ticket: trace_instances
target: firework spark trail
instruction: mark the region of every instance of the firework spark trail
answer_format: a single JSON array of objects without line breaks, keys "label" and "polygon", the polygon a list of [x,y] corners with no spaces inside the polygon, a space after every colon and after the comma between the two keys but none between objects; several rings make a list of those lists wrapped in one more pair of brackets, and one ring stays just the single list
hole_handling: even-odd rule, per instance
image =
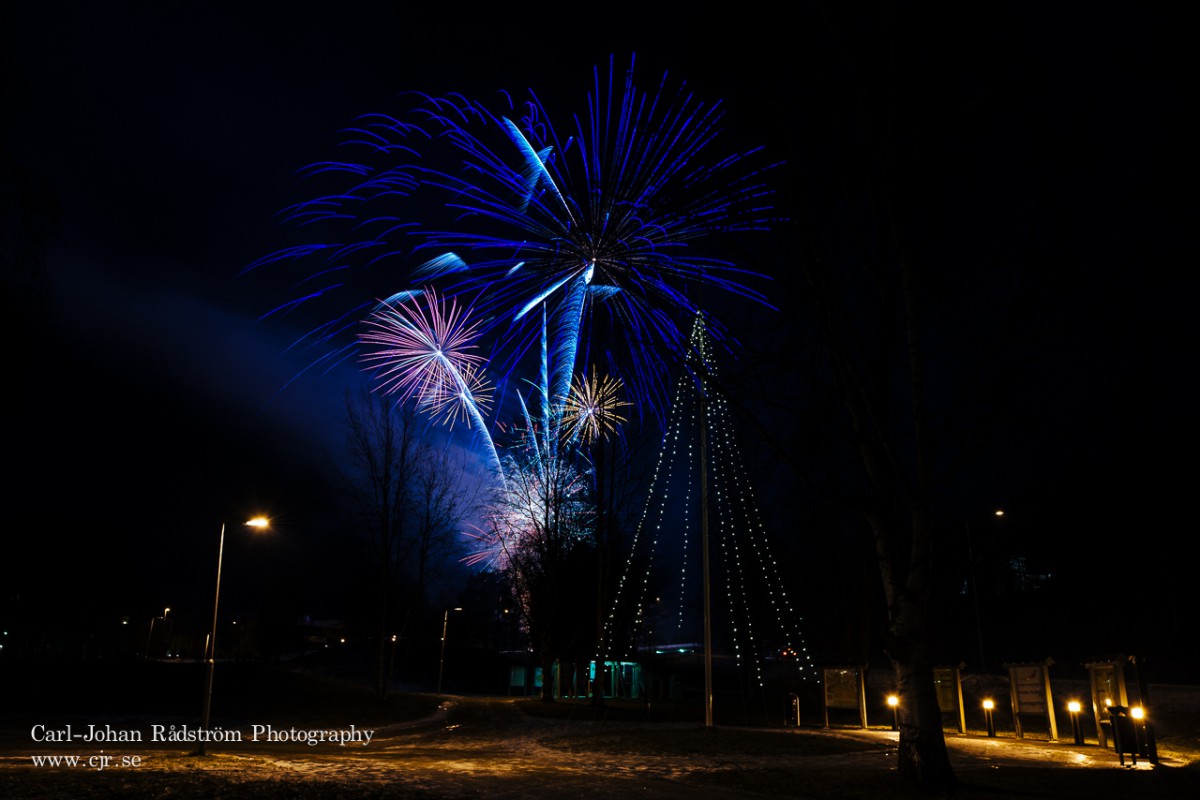
[{"label": "firework spark trail", "polygon": [[584,523],[591,513],[585,476],[564,458],[556,448],[547,454],[539,431],[527,428],[523,432],[521,443],[503,456],[506,483],[485,510],[482,526],[466,534],[472,541],[472,549],[463,560],[467,565],[483,565],[500,571],[521,570],[531,551],[551,547],[569,548],[572,543],[585,537],[587,527]]},{"label": "firework spark trail", "polygon": [[[665,376],[687,343],[677,320],[697,311],[692,289],[703,284],[765,304],[765,297],[745,284],[763,277],[701,252],[699,245],[733,233],[766,229],[776,220],[764,176],[777,164],[767,163],[760,148],[734,152],[723,146],[723,105],[701,101],[684,85],[673,86],[664,75],[653,92],[641,91],[634,81],[634,59],[623,72],[610,58],[606,81],[596,67],[584,110],[559,132],[539,97],[532,92],[522,101],[501,93],[501,102],[487,104],[459,95],[419,95],[402,115],[369,114],[346,131],[346,152],[362,155],[314,164],[302,175],[331,185],[328,190],[285,211],[285,218],[318,237],[314,242],[281,250],[250,265],[317,265],[314,275],[330,274],[315,290],[298,281],[298,293],[271,313],[294,313],[300,308],[326,308],[381,275],[411,281],[418,278],[437,284],[446,296],[476,296],[480,335],[490,338],[489,369],[503,387],[536,345],[541,321],[531,311],[540,306],[548,312],[551,357],[550,398],[558,405],[567,397],[587,329],[603,333],[590,319],[603,313],[624,348],[606,347],[611,368],[624,379],[636,407],[660,414],[666,407]],[[340,349],[345,317],[342,311],[318,326],[310,345]],[[369,292],[369,296],[389,296],[396,284]]]},{"label": "firework spark trail", "polygon": [[[718,257],[714,248],[728,235],[767,229],[777,221],[765,177],[777,164],[766,162],[761,149],[733,151],[724,148],[722,104],[703,102],[685,84],[672,85],[664,74],[652,92],[635,85],[633,59],[623,73],[610,58],[606,81],[597,66],[582,114],[571,115],[560,132],[537,94],[488,104],[459,95],[418,95],[404,116],[367,115],[346,133],[346,151],[363,156],[315,164],[301,174],[327,190],[284,211],[284,220],[312,234],[312,241],[268,255],[246,268],[317,266],[292,286],[292,295],[266,316],[316,309],[325,315],[296,345],[321,349],[311,363],[326,367],[358,354],[378,379],[378,389],[453,423],[460,413],[484,442],[498,480],[496,502],[486,515],[468,562],[505,565],[536,537],[549,512],[527,495],[580,490],[583,480],[570,474],[573,451],[624,419],[615,410],[631,406],[679,432],[668,416],[667,376],[692,348],[682,326],[700,311],[696,293],[707,287],[770,307],[748,283],[765,278]],[[489,375],[501,390],[539,359],[533,397],[516,392],[524,422],[524,439],[502,456],[484,418]],[[594,347],[613,375],[603,384],[576,377]],[[601,650],[611,647],[614,630],[606,622]],[[366,313],[366,331],[345,343]],[[615,400],[617,387],[628,389],[630,403]],[[468,296],[475,323],[457,301]],[[710,334],[728,338],[710,316]],[[647,535],[657,543],[662,518]],[[372,308],[361,298],[388,297]],[[486,355],[473,348],[486,341]]]},{"label": "firework spark trail", "polygon": [[486,385],[482,378],[483,356],[474,352],[477,325],[469,322],[468,309],[460,309],[456,299],[444,300],[431,288],[381,302],[365,321],[366,330],[358,338],[371,349],[361,356],[362,363],[373,366],[379,390],[388,395],[399,394],[399,404],[415,398],[419,406],[453,421],[460,409],[471,423],[471,427],[484,441],[497,471],[502,465],[480,408],[487,405]]}]

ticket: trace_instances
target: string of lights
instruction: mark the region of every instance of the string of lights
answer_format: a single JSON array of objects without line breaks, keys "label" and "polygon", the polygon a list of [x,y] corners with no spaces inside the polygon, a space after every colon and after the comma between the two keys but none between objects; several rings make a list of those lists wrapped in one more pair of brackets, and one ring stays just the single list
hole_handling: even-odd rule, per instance
[{"label": "string of lights", "polygon": [[[710,514],[713,518],[718,555],[715,575],[722,592],[725,642],[740,669],[749,669],[754,682],[761,687],[765,682],[764,666],[768,661],[789,662],[801,679],[817,679],[817,673],[801,631],[803,621],[792,605],[771,547],[752,486],[742,458],[728,401],[711,388],[718,374],[702,315],[697,315],[689,341],[689,369],[679,378],[648,495],[604,626],[599,659],[628,654],[640,644],[644,649],[696,641],[687,636],[698,624],[695,598],[698,587],[695,528],[701,521],[694,495],[700,468],[699,426],[707,427],[706,467],[710,476]],[[673,585],[671,609],[655,586],[664,561],[669,565],[665,574]],[[631,618],[634,630],[628,647],[617,646],[620,619]]]}]

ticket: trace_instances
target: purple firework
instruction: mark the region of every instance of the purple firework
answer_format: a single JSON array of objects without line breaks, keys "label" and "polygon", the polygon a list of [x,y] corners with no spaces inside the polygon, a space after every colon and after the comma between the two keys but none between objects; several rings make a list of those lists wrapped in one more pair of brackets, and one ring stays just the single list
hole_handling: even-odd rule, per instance
[{"label": "purple firework", "polygon": [[476,351],[477,325],[469,321],[469,309],[461,309],[456,299],[442,299],[432,288],[395,297],[379,304],[364,322],[365,329],[358,337],[365,350],[360,360],[373,370],[380,392],[398,395],[399,404],[415,399],[419,407],[445,417],[451,424],[461,414],[485,440],[496,466],[499,461],[482,415],[489,402],[488,387],[483,375],[484,357]]},{"label": "purple firework", "polygon": [[[407,283],[435,281],[448,296],[473,295],[492,347],[489,364],[506,378],[538,344],[544,311],[551,334],[550,398],[563,399],[591,348],[631,390],[633,402],[663,408],[665,376],[687,347],[686,325],[698,309],[697,291],[704,286],[766,302],[746,281],[761,277],[713,254],[728,235],[768,228],[776,218],[766,175],[775,164],[764,161],[761,149],[733,150],[723,147],[723,106],[699,99],[686,85],[661,80],[653,93],[637,88],[632,61],[623,72],[610,61],[607,75],[596,69],[583,113],[560,118],[561,128],[535,93],[520,101],[503,92],[493,104],[458,96],[423,97],[402,116],[364,116],[345,144],[362,158],[314,165],[309,174],[335,182],[328,192],[290,209],[290,219],[330,237],[281,251],[258,262],[313,261],[317,267],[285,307],[323,303],[355,285],[357,279],[397,275],[383,266],[400,265],[401,281],[371,295],[386,295]],[[336,337],[346,328],[345,309],[318,326],[313,339],[337,349]]]}]

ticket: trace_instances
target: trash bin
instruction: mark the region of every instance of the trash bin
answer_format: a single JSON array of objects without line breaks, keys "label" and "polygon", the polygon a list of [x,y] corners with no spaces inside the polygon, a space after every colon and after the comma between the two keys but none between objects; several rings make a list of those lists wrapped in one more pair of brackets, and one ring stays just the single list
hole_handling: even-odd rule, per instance
[{"label": "trash bin", "polygon": [[1136,766],[1139,747],[1136,727],[1127,707],[1114,705],[1108,708],[1114,751],[1118,754],[1122,767],[1125,762],[1125,754],[1132,755],[1132,763]]},{"label": "trash bin", "polygon": [[785,726],[800,726],[800,705],[798,695],[793,693],[787,695],[787,700],[785,706],[785,718],[784,722]]}]

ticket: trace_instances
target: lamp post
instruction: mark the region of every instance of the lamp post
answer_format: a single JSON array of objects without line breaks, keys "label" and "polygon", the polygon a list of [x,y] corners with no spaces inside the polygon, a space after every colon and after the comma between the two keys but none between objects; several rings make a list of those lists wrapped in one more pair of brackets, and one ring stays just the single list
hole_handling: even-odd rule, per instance
[{"label": "lamp post", "polygon": [[985,717],[985,723],[988,737],[996,737],[996,730],[994,720],[994,702],[991,698],[983,700],[983,706]]},{"label": "lamp post", "polygon": [[1068,710],[1070,715],[1074,742],[1075,745],[1084,745],[1084,740],[1080,721],[1081,703],[1077,700],[1071,700],[1068,704]]},{"label": "lamp post", "polygon": [[[970,521],[968,520],[965,525],[966,540],[968,561],[968,575],[973,605],[979,660],[979,670],[981,674],[986,673],[986,665],[980,609],[978,583],[976,572],[977,561],[973,553],[972,539]],[[993,517],[997,520],[1001,520],[1005,514],[1004,509],[996,509],[993,513]]]},{"label": "lamp post", "polygon": [[[212,624],[206,645],[206,674],[204,700],[201,721],[202,735],[201,733],[197,755],[206,755],[206,739],[209,728],[215,657],[215,639],[216,635],[225,531],[225,523],[222,523],[220,531]],[[244,523],[246,526],[262,530],[269,527],[269,520],[265,517],[257,516]]]},{"label": "lamp post", "polygon": [[1149,756],[1149,750],[1147,746],[1148,739],[1147,735],[1145,713],[1143,706],[1139,705],[1130,708],[1129,713],[1130,717],[1134,720],[1135,746],[1138,755]]},{"label": "lamp post", "polygon": [[447,634],[448,622],[448,616],[451,610],[456,612],[464,610],[460,607],[455,607],[452,609],[447,608],[444,613],[442,634],[441,636],[440,655],[437,690],[438,695],[442,695],[443,678],[445,654],[445,646]]},{"label": "lamp post", "polygon": [[899,697],[895,694],[889,694],[886,699],[887,705],[892,709],[892,730],[898,730],[898,715]]},{"label": "lamp post", "polygon": [[144,658],[148,660],[150,656],[151,643],[156,620],[161,618],[165,623],[167,615],[170,611],[170,607],[166,607],[161,617],[156,616],[151,618],[148,636],[144,654]]}]

